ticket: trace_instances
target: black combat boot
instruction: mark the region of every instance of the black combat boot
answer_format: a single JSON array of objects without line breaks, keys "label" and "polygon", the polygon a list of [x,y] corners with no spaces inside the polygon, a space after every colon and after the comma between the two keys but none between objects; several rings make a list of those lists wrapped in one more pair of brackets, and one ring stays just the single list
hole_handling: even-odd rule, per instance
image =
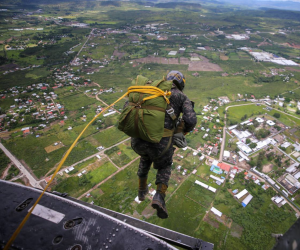
[{"label": "black combat boot", "polygon": [[155,209],[157,210],[157,216],[162,219],[164,219],[168,218],[168,213],[165,204],[165,193],[168,187],[164,184],[163,183],[159,183],[157,186],[157,189],[155,194],[153,198],[151,206]]},{"label": "black combat boot", "polygon": [[139,182],[138,197],[140,201],[144,201],[145,199],[146,194],[147,196],[148,190],[147,181],[147,177],[143,178],[139,178]]}]

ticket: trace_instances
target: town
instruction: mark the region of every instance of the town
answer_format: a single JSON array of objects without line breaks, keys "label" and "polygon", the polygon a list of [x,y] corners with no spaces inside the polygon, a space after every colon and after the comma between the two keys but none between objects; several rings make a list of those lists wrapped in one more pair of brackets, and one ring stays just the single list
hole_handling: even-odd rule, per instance
[{"label": "town", "polygon": [[[266,26],[260,26],[254,18],[248,23],[240,19],[235,22],[215,16],[209,7],[204,11],[198,4],[191,5],[198,13],[189,9],[177,10],[177,20],[170,11],[165,12],[165,18],[157,18],[164,10],[170,10],[164,5],[141,5],[129,2],[116,3],[96,2],[96,13],[80,4],[75,12],[69,4],[37,6],[33,9],[3,7],[0,17],[5,26],[0,43],[1,51],[0,76],[1,80],[0,99],[1,178],[7,180],[42,189],[48,184],[63,156],[80,133],[91,120],[126,92],[132,80],[139,74],[154,80],[159,79],[172,69],[181,70],[186,77],[186,88],[184,92],[195,104],[198,122],[196,128],[186,136],[188,147],[175,150],[166,203],[171,217],[167,221],[158,220],[150,204],[155,192],[155,170],[151,169],[149,175],[149,192],[145,201],[139,202],[137,195],[137,171],[139,156],[130,148],[130,138],[117,129],[118,118],[126,99],[122,100],[111,107],[91,124],[79,140],[53,181],[48,191],[58,191],[85,202],[106,208],[214,243],[216,249],[271,249],[276,242],[271,233],[283,233],[300,217],[300,131],[299,43],[299,19],[292,24],[279,18],[274,26],[272,19],[266,16]],[[119,7],[132,9],[128,13]],[[185,19],[185,12],[189,13],[189,20]],[[187,222],[191,227],[184,227]]]}]

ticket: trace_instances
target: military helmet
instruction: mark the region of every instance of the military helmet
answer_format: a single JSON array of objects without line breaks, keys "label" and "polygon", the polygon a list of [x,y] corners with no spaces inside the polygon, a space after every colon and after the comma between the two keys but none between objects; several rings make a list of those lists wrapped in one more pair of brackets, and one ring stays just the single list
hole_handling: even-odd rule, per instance
[{"label": "military helmet", "polygon": [[181,72],[173,70],[169,72],[167,76],[167,80],[172,80],[175,84],[177,87],[178,88],[179,88],[182,92],[185,86],[185,79],[184,75]]}]

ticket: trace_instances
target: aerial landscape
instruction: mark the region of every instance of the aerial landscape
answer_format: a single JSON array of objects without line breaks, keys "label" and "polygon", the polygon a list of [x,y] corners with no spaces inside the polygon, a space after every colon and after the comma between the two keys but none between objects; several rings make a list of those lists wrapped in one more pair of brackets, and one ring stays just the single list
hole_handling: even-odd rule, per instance
[{"label": "aerial landscape", "polygon": [[85,131],[49,186],[48,191],[58,191],[82,201],[119,212],[214,244],[214,249],[232,249],[261,250],[272,249],[277,240],[271,234],[284,234],[300,216],[300,1],[288,2],[283,6],[281,1],[272,2],[270,7],[263,5],[264,1],[256,1],[254,6],[239,5],[239,1],[93,1],[57,0],[53,1],[32,0],[28,1],[0,1],[0,173],[1,179],[40,189],[45,189],[61,160],[76,138],[91,120],[104,109],[124,95],[137,75],[142,75],[152,80],[162,79],[171,70],[178,70],[184,74],[186,81],[184,92],[195,104],[194,109],[197,115],[197,126],[186,135],[188,147],[176,149],[173,159],[172,172],[166,199],[169,216],[166,220],[159,219],[150,204],[155,192],[155,170],[151,168],[148,178],[150,188],[145,201],[139,202],[137,195],[138,181],[137,172],[140,156],[132,150],[129,137],[118,129],[118,119],[127,98],[121,100],[98,117]]}]

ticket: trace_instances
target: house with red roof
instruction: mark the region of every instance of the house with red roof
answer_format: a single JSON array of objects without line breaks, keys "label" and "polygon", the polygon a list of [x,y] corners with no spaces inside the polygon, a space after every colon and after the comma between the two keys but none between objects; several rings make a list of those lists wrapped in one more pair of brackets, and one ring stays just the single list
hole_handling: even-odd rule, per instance
[{"label": "house with red roof", "polygon": [[23,135],[26,135],[30,133],[30,131],[31,130],[27,129],[23,131]]},{"label": "house with red roof", "polygon": [[223,163],[218,163],[217,166],[221,168],[223,170],[229,172],[230,168],[230,165]]}]

